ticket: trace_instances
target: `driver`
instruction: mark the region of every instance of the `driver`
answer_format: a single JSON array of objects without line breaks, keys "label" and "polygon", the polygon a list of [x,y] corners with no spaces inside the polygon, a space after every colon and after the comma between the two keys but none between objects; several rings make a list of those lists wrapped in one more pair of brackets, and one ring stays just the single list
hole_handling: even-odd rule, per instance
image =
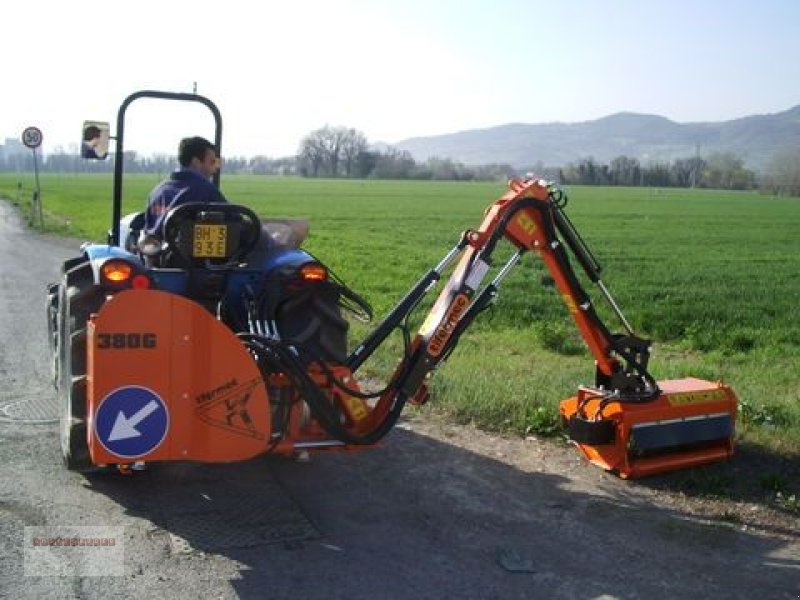
[{"label": "driver", "polygon": [[180,167],[175,170],[151,192],[145,214],[145,230],[149,233],[160,235],[164,217],[171,209],[184,204],[197,202],[204,203],[227,203],[226,199],[210,180],[220,167],[220,162],[215,147],[207,140],[201,137],[189,137],[181,140],[179,144],[178,155]]}]

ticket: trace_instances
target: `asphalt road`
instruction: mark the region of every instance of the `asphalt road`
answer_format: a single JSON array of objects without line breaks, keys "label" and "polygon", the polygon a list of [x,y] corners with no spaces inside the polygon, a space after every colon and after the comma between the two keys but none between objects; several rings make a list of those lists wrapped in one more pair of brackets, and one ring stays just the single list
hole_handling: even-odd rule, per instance
[{"label": "asphalt road", "polygon": [[[765,532],[697,518],[683,510],[661,504],[651,488],[621,481],[586,466],[554,444],[498,439],[461,427],[431,424],[416,416],[378,447],[361,453],[317,455],[307,464],[270,456],[231,465],[163,464],[129,477],[114,473],[86,477],[65,471],[61,464],[57,430],[58,404],[49,381],[43,308],[45,283],[56,278],[61,260],[76,253],[78,242],[45,237],[26,231],[10,205],[0,201],[0,532],[0,597],[17,598],[347,598],[764,598],[800,599],[800,538],[795,530]],[[55,564],[48,576],[33,575],[26,530],[61,527],[115,527],[124,553],[121,574],[96,576],[59,575]]]}]

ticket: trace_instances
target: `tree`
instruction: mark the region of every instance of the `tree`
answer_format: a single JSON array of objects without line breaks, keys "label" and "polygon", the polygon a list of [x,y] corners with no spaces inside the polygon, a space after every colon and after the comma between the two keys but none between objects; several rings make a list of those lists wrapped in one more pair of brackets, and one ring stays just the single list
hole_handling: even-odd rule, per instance
[{"label": "tree", "polygon": [[643,184],[648,186],[659,187],[668,187],[670,184],[670,167],[669,163],[655,161],[649,164],[647,168],[643,170]]},{"label": "tree", "polygon": [[337,177],[339,174],[339,164],[345,137],[346,137],[346,129],[342,127],[332,128],[327,126],[321,130],[321,141],[326,155],[327,171],[328,176]]},{"label": "tree", "polygon": [[671,168],[671,176],[672,184],[678,187],[695,187],[699,180],[701,174],[706,167],[706,163],[701,157],[691,157],[693,158],[676,159]]},{"label": "tree", "polygon": [[459,180],[459,167],[462,167],[458,163],[454,163],[450,158],[441,159],[437,157],[430,157],[426,164],[426,169],[430,174],[430,178],[436,180]]},{"label": "tree", "polygon": [[800,196],[800,149],[796,148],[792,148],[779,153],[772,159],[767,168],[762,186],[762,190],[766,191],[773,194],[781,195]]},{"label": "tree", "polygon": [[591,185],[595,183],[595,181],[597,166],[592,156],[579,161],[577,166],[578,176],[578,183],[582,184]]},{"label": "tree", "polygon": [[326,148],[323,139],[325,128],[314,131],[302,139],[298,154],[299,169],[302,174],[316,177],[320,175],[320,171],[326,161]]},{"label": "tree", "polygon": [[354,177],[363,178],[368,178],[375,168],[378,162],[380,155],[378,152],[363,150],[357,154],[354,160],[353,175]]},{"label": "tree", "polygon": [[638,159],[622,155],[615,158],[611,161],[609,173],[611,185],[632,186],[639,185],[641,177],[641,167]]},{"label": "tree", "polygon": [[744,167],[743,160],[732,153],[715,153],[706,158],[706,165],[702,173],[702,184],[706,187],[719,189],[740,190],[752,187],[755,179],[754,173]]},{"label": "tree", "polygon": [[346,130],[345,134],[343,137],[341,150],[345,174],[346,178],[353,176],[356,165],[357,158],[367,150],[367,140],[364,134],[352,128]]},{"label": "tree", "polygon": [[389,148],[383,153],[379,153],[376,164],[369,177],[380,179],[406,179],[410,178],[414,175],[416,164],[411,155],[408,151],[403,151],[393,148]]},{"label": "tree", "polygon": [[355,165],[356,157],[368,147],[366,137],[360,132],[352,128],[338,127],[331,127],[327,125],[310,133],[302,140],[298,154],[301,165],[301,171],[316,177],[322,175],[333,177],[339,177],[343,166],[345,176],[351,176]]},{"label": "tree", "polygon": [[588,157],[579,160],[577,164],[569,163],[562,172],[563,182],[584,185],[604,185],[610,183],[612,174],[609,169],[608,165],[596,163],[594,157]]}]

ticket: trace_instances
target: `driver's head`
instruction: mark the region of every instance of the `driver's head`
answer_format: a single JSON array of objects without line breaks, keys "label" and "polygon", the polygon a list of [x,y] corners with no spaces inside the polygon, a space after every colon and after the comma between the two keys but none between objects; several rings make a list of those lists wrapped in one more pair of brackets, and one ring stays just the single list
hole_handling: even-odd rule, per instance
[{"label": "driver's head", "polygon": [[215,148],[209,141],[201,137],[189,137],[181,140],[179,146],[178,154],[179,162],[182,167],[190,167],[200,172],[205,176],[210,178],[216,173],[219,168],[219,162]]},{"label": "driver's head", "polygon": [[99,127],[91,125],[84,129],[83,138],[84,141],[88,142],[100,137],[101,135],[101,131]]}]

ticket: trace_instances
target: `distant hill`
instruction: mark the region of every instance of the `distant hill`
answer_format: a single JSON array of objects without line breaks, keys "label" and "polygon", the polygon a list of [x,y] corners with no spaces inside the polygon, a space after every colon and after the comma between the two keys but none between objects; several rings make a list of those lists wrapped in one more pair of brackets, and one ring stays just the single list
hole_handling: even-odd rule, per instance
[{"label": "distant hill", "polygon": [[588,156],[605,163],[620,155],[635,157],[645,164],[651,161],[690,157],[697,152],[704,156],[716,151],[730,151],[743,158],[749,168],[760,170],[766,166],[777,151],[792,147],[800,147],[800,105],[778,114],[755,115],[724,122],[678,123],[661,116],[622,112],[588,122],[531,124],[513,123],[485,129],[478,129],[443,135],[405,139],[393,146],[409,151],[415,159],[423,161],[433,156],[452,159],[468,165],[499,163],[524,168],[540,163],[546,166],[561,166]]}]

